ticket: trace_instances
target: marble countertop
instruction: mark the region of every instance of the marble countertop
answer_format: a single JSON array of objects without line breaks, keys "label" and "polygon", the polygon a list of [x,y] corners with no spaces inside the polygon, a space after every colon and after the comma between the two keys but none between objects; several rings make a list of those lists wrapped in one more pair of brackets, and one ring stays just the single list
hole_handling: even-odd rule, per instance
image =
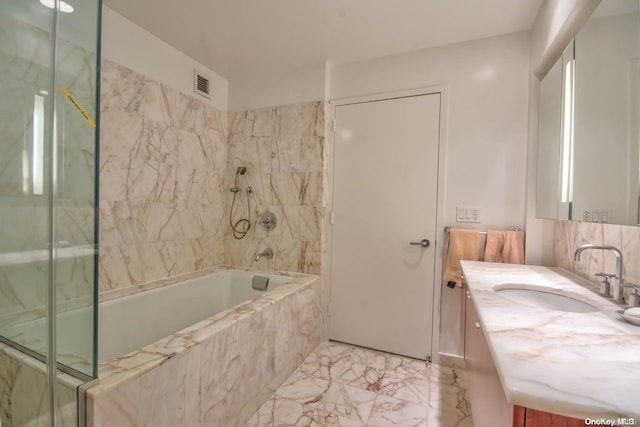
[{"label": "marble countertop", "polygon": [[[623,417],[640,417],[640,327],[629,324],[618,315],[625,308],[597,295],[597,285],[561,269],[536,266],[461,261],[470,293],[496,366],[508,403],[578,418]],[[494,286],[508,283],[538,285],[571,293],[599,307],[601,311],[593,313],[575,313],[549,310],[514,302],[493,290]]]}]

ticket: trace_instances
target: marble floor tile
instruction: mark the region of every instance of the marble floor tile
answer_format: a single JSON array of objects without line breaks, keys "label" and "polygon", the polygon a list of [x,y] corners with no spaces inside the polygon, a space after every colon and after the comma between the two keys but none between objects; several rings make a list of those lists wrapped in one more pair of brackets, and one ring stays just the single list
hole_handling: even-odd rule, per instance
[{"label": "marble floor tile", "polygon": [[413,359],[334,342],[327,342],[316,349],[247,423],[248,427],[327,426],[389,427],[393,426],[472,427],[471,409],[466,397],[466,375],[463,370],[444,367]]},{"label": "marble floor tile", "polygon": [[358,427],[363,426],[365,421],[361,419],[353,407],[345,405],[339,405],[334,403],[321,401],[311,404],[304,404],[295,401],[274,396],[265,403],[260,409],[245,425],[245,427],[340,427]]},{"label": "marble floor tile", "polygon": [[368,421],[367,426],[374,427],[386,427],[390,426],[413,427],[428,427],[428,422],[430,409],[429,406],[412,403],[399,399],[382,395],[379,395],[376,399],[372,413]]}]

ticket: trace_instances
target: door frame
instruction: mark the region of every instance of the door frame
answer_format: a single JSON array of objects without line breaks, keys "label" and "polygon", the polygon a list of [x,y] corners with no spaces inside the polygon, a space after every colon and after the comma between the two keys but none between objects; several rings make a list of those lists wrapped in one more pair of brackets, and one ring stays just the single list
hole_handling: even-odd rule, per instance
[{"label": "door frame", "polygon": [[326,236],[327,252],[322,273],[327,283],[329,295],[329,310],[331,306],[331,276],[333,213],[333,204],[335,145],[335,129],[336,107],[347,105],[434,94],[440,94],[440,107],[438,155],[437,191],[436,210],[436,233],[432,247],[435,251],[435,255],[432,317],[431,354],[427,356],[432,363],[439,363],[441,304],[442,285],[441,281],[445,249],[440,242],[445,242],[444,219],[445,191],[446,142],[447,130],[448,94],[448,84],[442,84],[413,89],[378,93],[355,97],[343,98],[328,101],[328,114],[326,127],[329,131],[326,139],[327,145],[325,152],[328,165],[327,169],[328,179],[327,209],[329,220],[326,228],[327,232]]}]

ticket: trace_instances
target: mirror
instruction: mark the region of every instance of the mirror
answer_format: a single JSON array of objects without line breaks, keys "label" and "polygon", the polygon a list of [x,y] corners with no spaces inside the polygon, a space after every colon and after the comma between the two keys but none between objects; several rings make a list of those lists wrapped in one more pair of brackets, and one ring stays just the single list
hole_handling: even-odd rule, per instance
[{"label": "mirror", "polygon": [[537,195],[537,217],[632,225],[639,225],[640,181],[639,171],[640,155],[639,149],[640,139],[640,15],[637,0],[610,0],[602,3],[565,51],[563,56],[542,80],[540,96]]},{"label": "mirror", "polygon": [[568,219],[568,209],[561,209],[560,176],[562,145],[561,133],[562,129],[562,81],[563,59],[561,56],[543,79],[540,86],[539,115],[538,155],[537,176],[537,198],[536,213],[538,218],[557,219]]},{"label": "mirror", "polygon": [[575,76],[574,161],[574,178],[572,208],[572,219],[594,222],[606,222],[638,226],[639,169],[638,136],[638,97],[640,73],[640,19],[637,0],[603,1],[575,38],[576,71]]}]

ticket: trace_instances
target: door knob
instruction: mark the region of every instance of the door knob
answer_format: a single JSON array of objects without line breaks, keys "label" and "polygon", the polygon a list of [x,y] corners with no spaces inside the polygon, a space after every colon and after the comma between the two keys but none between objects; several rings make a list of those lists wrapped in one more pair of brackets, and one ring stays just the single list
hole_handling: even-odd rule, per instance
[{"label": "door knob", "polygon": [[417,242],[410,242],[410,245],[422,246],[422,247],[426,248],[430,246],[430,241],[427,239],[422,239],[421,241]]}]

